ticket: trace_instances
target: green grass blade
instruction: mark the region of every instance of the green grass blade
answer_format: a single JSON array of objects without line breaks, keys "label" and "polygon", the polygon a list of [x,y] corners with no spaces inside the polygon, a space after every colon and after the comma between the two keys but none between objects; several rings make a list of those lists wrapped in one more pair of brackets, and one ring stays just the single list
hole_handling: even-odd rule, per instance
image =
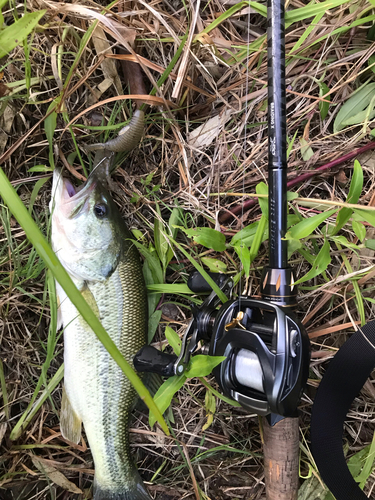
[{"label": "green grass blade", "polygon": [[111,339],[94,313],[74,284],[70,277],[58,259],[24,205],[1,168],[0,169],[0,194],[17,220],[23,228],[28,238],[55,278],[60,284],[83,318],[94,332],[112,357],[127,377],[139,395],[154,415],[166,434],[170,434],[162,415],[153,400],[149,392],[145,387],[138,376],[127,361],[123,357],[117,347]]},{"label": "green grass blade", "polygon": [[307,39],[311,33],[316,27],[321,20],[324,15],[325,15],[325,11],[319,13],[315,16],[313,20],[306,29],[302,35],[297,41],[293,47],[290,51],[289,54],[291,54],[299,49]]},{"label": "green grass blade", "polygon": [[9,404],[6,384],[3,366],[2,360],[0,358],[0,384],[2,395],[3,404],[2,405],[6,419],[9,420],[10,418],[10,412],[8,404]]},{"label": "green grass blade", "polygon": [[329,1],[322,2],[315,4],[310,4],[304,7],[292,10],[286,12],[285,19],[286,27],[294,23],[299,22],[326,12],[326,11],[350,2],[352,0],[327,0]]},{"label": "green grass blade", "polygon": [[28,426],[42,405],[61,381],[63,377],[64,371],[64,364],[62,364],[48,383],[40,396],[31,407],[26,410],[13,429],[10,435],[10,440],[17,440]]},{"label": "green grass blade", "polygon": [[207,282],[216,294],[223,304],[228,300],[226,296],[218,286],[212,279],[204,269],[185,251],[183,247],[170,237],[170,240],[183,254],[191,263]]}]

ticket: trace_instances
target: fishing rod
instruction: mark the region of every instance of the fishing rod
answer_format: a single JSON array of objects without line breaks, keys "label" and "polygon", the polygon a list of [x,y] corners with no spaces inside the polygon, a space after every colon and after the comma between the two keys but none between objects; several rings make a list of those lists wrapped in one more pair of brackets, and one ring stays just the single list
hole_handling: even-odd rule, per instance
[{"label": "fishing rod", "polygon": [[216,356],[224,356],[225,360],[212,371],[223,393],[251,412],[263,416],[263,432],[266,494],[268,500],[293,500],[297,497],[298,485],[298,456],[299,440],[297,407],[308,376],[310,354],[309,341],[304,329],[292,312],[297,304],[297,289],[292,268],[288,266],[286,233],[287,229],[287,166],[286,121],[284,0],[268,0],[268,138],[269,216],[269,265],[263,271],[261,282],[261,299],[244,296],[232,298],[234,284],[232,279],[220,274],[211,274],[212,278],[229,299],[224,305],[198,272],[193,273],[188,280],[188,286],[195,293],[212,291],[200,307],[192,307],[193,318],[187,328],[182,340],[180,356],[164,353],[150,346],[146,346],[137,353],[134,359],[134,367],[141,372],[154,372],[166,377],[182,374],[188,369],[191,357],[196,351],[200,342],[204,343],[203,352]]}]

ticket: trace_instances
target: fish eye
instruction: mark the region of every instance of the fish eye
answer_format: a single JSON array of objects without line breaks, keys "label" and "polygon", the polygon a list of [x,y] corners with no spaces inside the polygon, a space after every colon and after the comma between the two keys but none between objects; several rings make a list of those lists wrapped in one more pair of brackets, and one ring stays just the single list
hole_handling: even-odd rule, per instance
[{"label": "fish eye", "polygon": [[99,219],[102,219],[106,217],[108,213],[108,207],[107,205],[103,203],[99,203],[94,206],[94,212],[95,216]]}]

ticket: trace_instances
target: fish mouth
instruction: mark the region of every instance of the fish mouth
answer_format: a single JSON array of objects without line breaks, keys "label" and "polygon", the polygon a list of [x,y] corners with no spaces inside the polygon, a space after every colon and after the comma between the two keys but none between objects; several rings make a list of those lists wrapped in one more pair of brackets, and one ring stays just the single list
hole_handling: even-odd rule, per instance
[{"label": "fish mouth", "polygon": [[94,176],[90,176],[85,183],[78,187],[74,186],[70,179],[63,177],[61,179],[62,185],[61,200],[60,198],[61,208],[67,218],[73,218],[84,212],[88,211],[89,207],[89,200],[91,193],[97,188],[97,182]]}]

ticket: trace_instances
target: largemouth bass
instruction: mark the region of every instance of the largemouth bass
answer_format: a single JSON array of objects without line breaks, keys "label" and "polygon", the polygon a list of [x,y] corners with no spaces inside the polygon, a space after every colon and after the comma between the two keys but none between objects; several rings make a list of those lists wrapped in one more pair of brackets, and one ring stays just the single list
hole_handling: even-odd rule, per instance
[{"label": "largemouth bass", "polygon": [[[52,246],[61,262],[127,361],[131,362],[133,356],[146,342],[147,308],[146,293],[138,251],[130,239],[131,235],[110,195],[94,173],[79,190],[56,169],[53,176],[52,197],[50,207],[52,214]],[[149,496],[130,455],[128,428],[129,418],[136,394],[131,384],[83,319],[60,286],[56,283],[60,306],[59,310],[60,322],[64,328],[64,388],[60,421],[63,436],[78,444],[81,434],[81,423],[83,423],[95,464],[94,500],[150,500]]]}]

